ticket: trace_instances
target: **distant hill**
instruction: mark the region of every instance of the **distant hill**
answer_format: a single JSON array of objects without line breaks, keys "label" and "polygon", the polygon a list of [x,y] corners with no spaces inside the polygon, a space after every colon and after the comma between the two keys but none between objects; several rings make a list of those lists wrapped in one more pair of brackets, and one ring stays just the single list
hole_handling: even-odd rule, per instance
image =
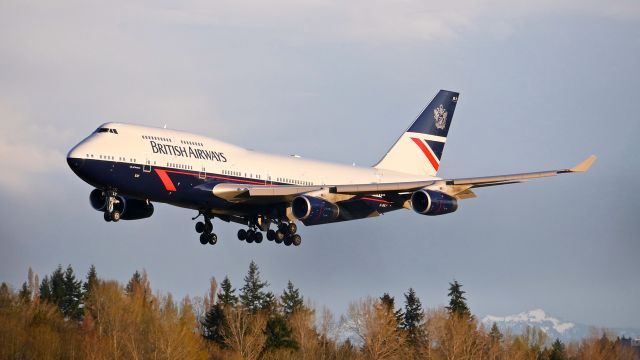
[{"label": "distant hill", "polygon": [[[481,321],[486,328],[490,328],[495,321],[499,328],[503,332],[510,329],[512,333],[517,334],[522,333],[528,326],[540,328],[552,339],[558,338],[565,343],[574,340],[580,340],[590,335],[594,326],[587,325],[571,322],[566,322],[547,314],[541,309],[536,309],[527,312],[523,312],[515,315],[502,316],[486,315]],[[640,329],[626,328],[606,328],[619,336],[631,337],[635,339],[640,337]]]}]

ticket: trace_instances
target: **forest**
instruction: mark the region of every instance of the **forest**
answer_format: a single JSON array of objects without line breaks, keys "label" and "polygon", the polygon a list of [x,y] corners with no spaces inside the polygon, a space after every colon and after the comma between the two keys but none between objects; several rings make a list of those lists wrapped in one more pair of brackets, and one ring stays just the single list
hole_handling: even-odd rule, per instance
[{"label": "forest", "polygon": [[214,277],[203,288],[203,296],[174,299],[171,293],[153,292],[146,271],[136,271],[126,284],[100,278],[94,265],[84,277],[78,277],[71,266],[59,266],[41,279],[29,269],[26,281],[16,289],[3,282],[0,286],[0,359],[247,359],[444,359],[528,359],[532,360],[589,359],[638,359],[638,354],[621,339],[613,337],[604,330],[594,331],[592,337],[566,344],[557,339],[549,339],[541,329],[527,328],[522,334],[502,333],[495,324],[489,329],[484,328],[470,310],[462,285],[457,281],[448,284],[449,305],[441,308],[424,308],[415,291],[410,288],[398,301],[388,293],[352,301],[346,313],[338,317],[325,308],[316,308],[291,281],[281,293],[271,292],[269,283],[261,278],[257,264],[252,261],[240,287],[235,289],[227,276],[219,283]]}]

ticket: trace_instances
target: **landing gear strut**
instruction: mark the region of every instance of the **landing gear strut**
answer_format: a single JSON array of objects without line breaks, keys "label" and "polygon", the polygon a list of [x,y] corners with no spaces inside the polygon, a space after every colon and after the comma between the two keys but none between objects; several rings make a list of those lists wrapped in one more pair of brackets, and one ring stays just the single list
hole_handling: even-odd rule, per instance
[{"label": "landing gear strut", "polygon": [[200,234],[200,243],[204,245],[209,244],[214,246],[217,242],[217,235],[213,231],[213,226],[211,222],[211,217],[204,215],[204,221],[200,221],[196,223],[195,228],[196,232]]},{"label": "landing gear strut", "polygon": [[120,202],[117,197],[117,192],[113,190],[106,190],[104,193],[105,197],[104,220],[107,222],[118,222],[121,218],[121,212],[117,206]]}]

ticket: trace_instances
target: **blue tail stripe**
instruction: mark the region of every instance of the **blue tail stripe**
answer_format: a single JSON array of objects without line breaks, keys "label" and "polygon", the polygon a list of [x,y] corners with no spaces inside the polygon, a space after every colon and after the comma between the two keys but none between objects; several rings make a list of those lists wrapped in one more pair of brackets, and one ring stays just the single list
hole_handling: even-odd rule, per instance
[{"label": "blue tail stripe", "polygon": [[453,115],[458,99],[459,93],[444,90],[440,90],[439,92],[424,110],[408,130],[410,132],[421,133],[445,137],[447,136]]},{"label": "blue tail stripe", "polygon": [[426,140],[427,143],[435,155],[438,159],[439,160],[441,159],[445,143],[437,141],[434,141]]}]

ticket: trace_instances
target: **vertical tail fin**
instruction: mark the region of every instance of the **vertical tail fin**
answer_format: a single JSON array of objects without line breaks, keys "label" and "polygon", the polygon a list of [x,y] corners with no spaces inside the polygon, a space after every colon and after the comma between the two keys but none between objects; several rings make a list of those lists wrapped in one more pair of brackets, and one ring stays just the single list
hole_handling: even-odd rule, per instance
[{"label": "vertical tail fin", "polygon": [[377,168],[417,175],[435,176],[438,171],[448,132],[458,99],[460,93],[440,90],[409,128],[396,142],[380,161],[373,167]]}]

